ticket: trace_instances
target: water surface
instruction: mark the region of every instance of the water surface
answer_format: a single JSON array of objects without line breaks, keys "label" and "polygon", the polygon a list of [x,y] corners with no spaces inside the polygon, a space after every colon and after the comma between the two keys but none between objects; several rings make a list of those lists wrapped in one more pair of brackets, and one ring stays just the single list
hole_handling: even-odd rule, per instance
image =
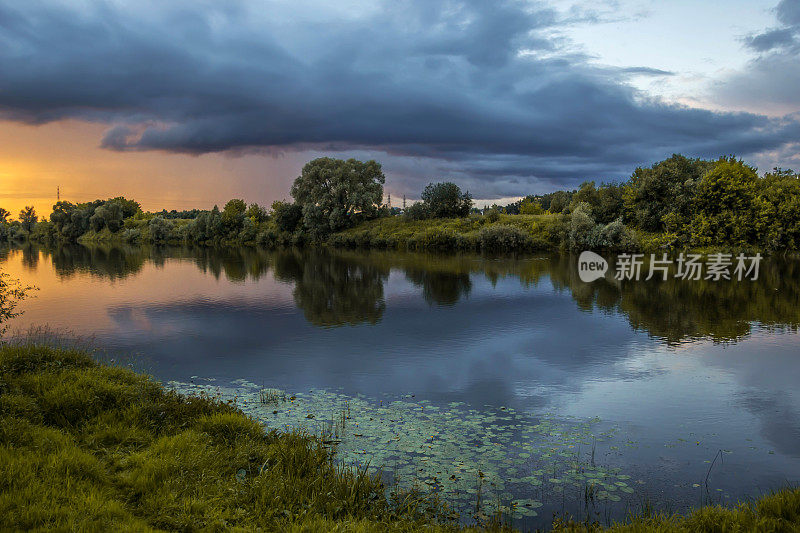
[{"label": "water surface", "polygon": [[[369,460],[409,479],[416,468],[431,490],[450,490],[456,507],[476,498],[475,488],[501,505],[514,500],[525,510],[514,513],[525,527],[547,523],[555,510],[607,520],[648,501],[666,510],[681,510],[704,501],[729,502],[800,481],[800,355],[797,328],[800,323],[800,261],[774,258],[762,264],[759,280],[735,282],[687,281],[617,282],[610,278],[589,284],[579,281],[574,258],[560,254],[498,259],[471,255],[439,256],[400,252],[266,251],[253,249],[68,247],[45,249],[30,247],[0,250],[0,268],[40,289],[12,326],[44,325],[80,336],[93,336],[98,347],[133,358],[139,367],[183,390],[205,388],[239,396],[249,411],[269,425],[304,424],[310,431],[323,431],[343,405],[353,409],[347,432],[366,435],[343,444],[342,456],[350,461]],[[255,401],[260,388],[278,388],[297,399],[271,407]],[[600,476],[596,491],[587,500],[585,488]],[[445,482],[451,468],[457,469],[457,481]]]}]

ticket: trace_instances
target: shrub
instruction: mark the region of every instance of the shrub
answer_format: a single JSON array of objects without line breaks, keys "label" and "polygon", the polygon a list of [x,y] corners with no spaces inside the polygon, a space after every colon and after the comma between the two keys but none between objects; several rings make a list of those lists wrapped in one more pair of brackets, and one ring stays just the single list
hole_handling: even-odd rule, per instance
[{"label": "shrub", "polygon": [[427,206],[422,202],[418,202],[408,207],[405,211],[405,215],[408,219],[413,220],[422,220],[430,218],[431,214]]},{"label": "shrub", "polygon": [[489,252],[518,251],[524,251],[532,248],[533,243],[530,235],[517,227],[502,224],[483,227],[478,234],[478,240],[481,250]]}]

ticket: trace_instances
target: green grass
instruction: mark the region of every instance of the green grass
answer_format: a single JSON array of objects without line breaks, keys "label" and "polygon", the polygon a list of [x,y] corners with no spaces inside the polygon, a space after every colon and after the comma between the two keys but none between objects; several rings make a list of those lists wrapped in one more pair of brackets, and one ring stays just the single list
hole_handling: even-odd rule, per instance
[{"label": "green grass", "polygon": [[[336,467],[328,451],[316,439],[303,434],[264,432],[262,427],[232,406],[207,397],[183,397],[130,370],[96,364],[87,353],[31,346],[7,346],[0,348],[0,530],[257,530],[413,530],[433,521],[436,508],[413,494],[398,495],[395,502],[387,499],[380,479],[362,472]],[[433,531],[454,528],[443,524]]]},{"label": "green grass", "polygon": [[473,215],[466,218],[411,220],[401,216],[382,218],[365,222],[355,227],[332,235],[327,241],[334,246],[349,248],[371,248],[413,250],[519,252],[546,250],[557,250],[560,245],[560,237],[557,233],[558,215],[501,215],[497,221],[491,222],[487,216]]},{"label": "green grass", "polygon": [[[456,531],[460,527],[444,520],[444,508],[411,492],[387,496],[380,478],[361,471],[338,467],[320,440],[304,434],[267,432],[233,405],[208,397],[183,397],[144,376],[123,368],[99,364],[83,351],[0,344],[0,530],[152,531],[156,530],[267,531]],[[736,508],[706,507],[685,516],[658,516],[639,518],[609,529],[613,531],[800,531],[800,490],[785,490]],[[555,525],[564,531],[601,531],[599,527],[570,523]],[[495,523],[485,529],[500,529]]]},{"label": "green grass", "polygon": [[574,532],[593,532],[598,531],[618,533],[655,532],[695,532],[714,533],[737,532],[800,532],[800,489],[786,489],[762,497],[752,502],[740,504],[734,508],[727,508],[720,506],[705,506],[692,512],[685,516],[656,514],[651,516],[633,517],[628,523],[621,523],[605,528],[599,526],[573,523],[555,524],[555,531]]}]

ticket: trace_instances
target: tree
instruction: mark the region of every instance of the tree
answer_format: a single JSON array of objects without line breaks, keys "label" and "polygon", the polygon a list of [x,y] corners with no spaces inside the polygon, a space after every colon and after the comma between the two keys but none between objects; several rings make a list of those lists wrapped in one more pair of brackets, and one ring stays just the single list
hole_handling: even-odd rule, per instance
[{"label": "tree", "polygon": [[166,242],[170,239],[173,228],[173,223],[160,217],[156,217],[151,219],[148,224],[150,232],[150,237],[153,242],[159,244]]},{"label": "tree", "polygon": [[383,186],[385,178],[380,164],[373,160],[362,162],[354,159],[342,160],[324,157],[316,159],[306,164],[292,186],[291,195],[302,209],[304,226],[317,238],[323,237],[329,233],[351,226],[357,218],[370,218],[375,216],[383,198]]},{"label": "tree", "polygon": [[406,208],[405,212],[405,216],[411,220],[421,220],[425,219],[430,218],[430,212],[427,205],[423,202],[417,202]]},{"label": "tree", "polygon": [[756,242],[756,224],[755,199],[759,181],[756,169],[733,157],[724,157],[719,159],[697,184],[695,195],[692,205],[694,214],[691,224],[692,243],[702,246],[723,244],[739,246]]},{"label": "tree", "polygon": [[561,213],[569,204],[571,200],[571,193],[567,191],[556,191],[554,192],[543,196],[543,207],[552,213]]},{"label": "tree", "polygon": [[267,210],[263,207],[253,202],[248,208],[245,214],[254,224],[259,224],[267,221],[269,217]]},{"label": "tree", "polygon": [[760,182],[755,202],[756,216],[756,234],[759,240],[758,244],[766,248],[776,250],[795,250],[800,248],[800,176],[791,171],[778,168],[766,174]]},{"label": "tree", "polygon": [[298,204],[286,202],[276,201],[272,205],[272,211],[276,224],[281,231],[290,232],[294,232],[302,220],[303,214],[302,208]]},{"label": "tree", "polygon": [[110,200],[105,202],[94,210],[94,214],[89,219],[90,225],[94,231],[99,231],[106,227],[112,232],[117,232],[123,225],[124,213],[122,204],[116,200]]},{"label": "tree", "polygon": [[433,218],[450,218],[467,217],[472,206],[472,198],[469,192],[462,193],[459,187],[455,184],[451,182],[445,182],[441,183],[430,183],[424,190],[422,194],[422,200],[429,210],[430,214]]},{"label": "tree", "polygon": [[38,221],[38,217],[35,210],[33,206],[25,206],[20,212],[19,219],[24,229],[29,232],[31,231],[34,225]]},{"label": "tree", "polygon": [[635,170],[623,192],[625,215],[625,220],[642,229],[649,231],[661,231],[665,229],[665,219],[668,215],[673,227],[687,224],[692,214],[692,200],[695,185],[705,173],[714,166],[714,162],[697,159],[692,159],[674,153],[670,158],[655,164],[648,168],[639,167]]},{"label": "tree", "polygon": [[227,216],[232,217],[242,215],[246,212],[247,206],[244,200],[240,199],[230,199],[225,205],[222,212],[223,216]]},{"label": "tree", "polygon": [[8,217],[12,214],[4,208],[0,208],[0,223],[5,223],[8,221]]},{"label": "tree", "polygon": [[114,202],[119,205],[122,213],[123,218],[128,218],[132,217],[141,211],[141,207],[139,203],[133,200],[127,199],[121,196],[108,200],[108,202]]},{"label": "tree", "polygon": [[519,206],[519,213],[525,215],[538,215],[542,214],[544,210],[540,202],[531,197],[527,197],[522,200]]}]

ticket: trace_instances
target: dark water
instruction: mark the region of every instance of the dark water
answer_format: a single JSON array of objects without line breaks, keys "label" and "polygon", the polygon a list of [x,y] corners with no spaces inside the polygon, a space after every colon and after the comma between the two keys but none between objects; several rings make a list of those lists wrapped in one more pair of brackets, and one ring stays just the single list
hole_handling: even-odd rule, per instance
[{"label": "dark water", "polygon": [[[535,495],[545,503],[536,517],[526,516],[520,524],[528,527],[548,522],[555,511],[608,520],[647,501],[665,510],[681,510],[704,501],[731,502],[800,481],[800,260],[772,259],[763,263],[758,281],[580,282],[574,257],[550,255],[500,259],[385,252],[284,251],[76,247],[56,249],[23,248],[0,251],[1,269],[41,289],[13,326],[45,325],[80,336],[94,336],[98,346],[134,356],[139,364],[162,380],[227,384],[239,379],[292,392],[325,389],[368,402],[393,397],[444,407],[457,402],[478,417],[501,407],[536,421],[593,422],[592,434],[582,440],[610,431],[614,435],[596,446],[594,462],[625,473],[633,492],[619,493],[623,498],[588,505],[582,488]],[[576,448],[580,461],[590,461],[588,441]],[[528,497],[513,485],[496,496]]]}]

